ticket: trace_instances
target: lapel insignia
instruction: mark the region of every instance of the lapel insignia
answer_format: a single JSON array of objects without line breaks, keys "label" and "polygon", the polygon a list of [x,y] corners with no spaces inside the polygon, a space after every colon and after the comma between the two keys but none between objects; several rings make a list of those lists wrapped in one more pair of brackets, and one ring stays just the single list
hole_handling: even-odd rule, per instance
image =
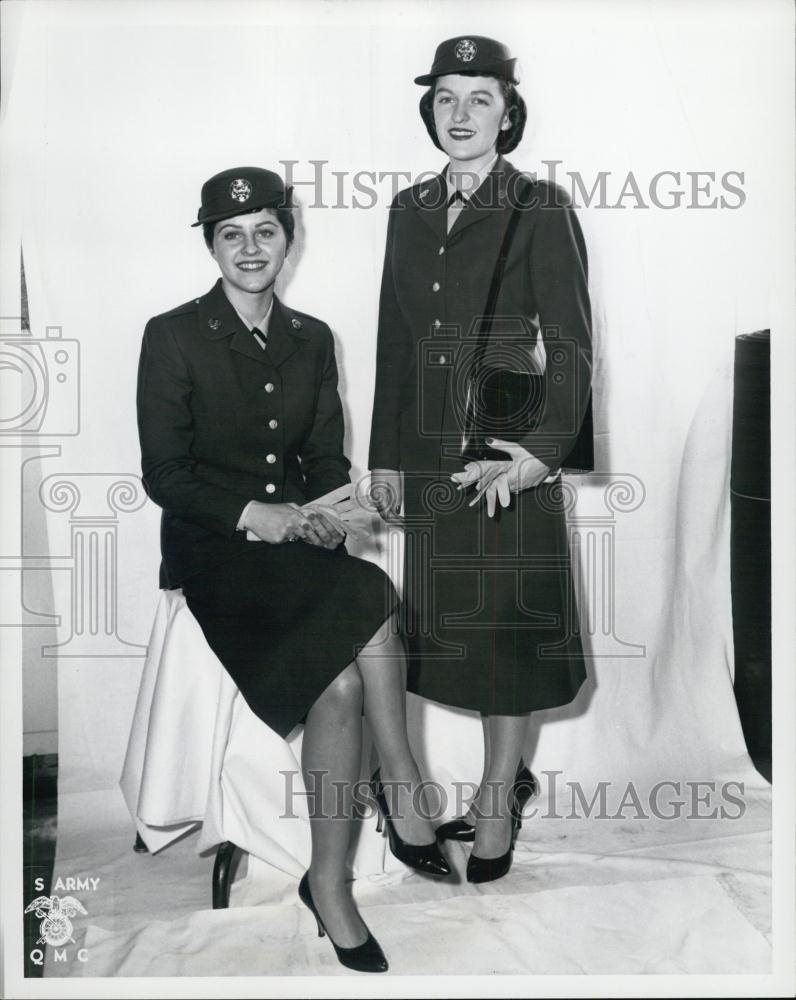
[{"label": "lapel insignia", "polygon": [[421,190],[420,196],[422,201],[427,201],[430,196],[430,188],[426,187]]},{"label": "lapel insignia", "polygon": [[208,320],[208,325],[211,330],[215,331],[219,329],[221,325],[220,321],[217,317],[213,317]]},{"label": "lapel insignia", "polygon": [[292,327],[295,329],[299,329],[303,328],[301,323],[297,318],[293,318],[291,321]]}]

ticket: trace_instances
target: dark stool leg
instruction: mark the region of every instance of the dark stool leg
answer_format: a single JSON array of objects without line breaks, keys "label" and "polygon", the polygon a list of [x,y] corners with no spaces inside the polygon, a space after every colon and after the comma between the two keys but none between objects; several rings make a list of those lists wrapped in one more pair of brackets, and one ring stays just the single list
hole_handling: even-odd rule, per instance
[{"label": "dark stool leg", "polygon": [[134,852],[139,853],[149,853],[146,845],[140,835],[141,834],[137,832],[135,842],[133,848]]},{"label": "dark stool leg", "polygon": [[233,843],[228,841],[218,845],[214,866],[212,888],[212,909],[228,908],[229,904],[231,878],[233,871],[233,864],[238,847]]}]

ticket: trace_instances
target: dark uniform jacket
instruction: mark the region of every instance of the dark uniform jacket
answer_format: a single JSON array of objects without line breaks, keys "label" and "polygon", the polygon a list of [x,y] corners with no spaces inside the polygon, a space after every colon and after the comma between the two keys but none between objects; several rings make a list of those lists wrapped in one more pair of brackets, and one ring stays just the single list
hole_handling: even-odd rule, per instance
[{"label": "dark uniform jacket", "polygon": [[562,492],[554,482],[520,492],[490,519],[483,502],[470,508],[472,491],[457,492],[448,478],[464,466],[460,456],[464,406],[477,330],[508,221],[521,190],[526,201],[507,261],[485,364],[529,372],[541,336],[547,361],[545,406],[537,427],[528,420],[519,427],[521,445],[553,469],[564,464],[590,411],[591,333],[585,247],[578,221],[556,188],[526,179],[501,157],[447,232],[446,183],[439,177],[400,193],[391,206],[380,303],[376,381],[369,462],[371,468],[402,469],[405,480],[403,627],[409,654],[408,689],[440,703],[489,714],[517,715],[570,703],[586,676],[574,605]]},{"label": "dark uniform jacket", "polygon": [[235,527],[248,501],[306,503],[348,482],[350,464],[343,454],[344,420],[338,392],[333,336],[326,323],[287,307],[275,297],[265,351],[257,343],[223,293],[220,279],[209,293],[150,320],[145,329],[139,367],[137,401],[144,489],[162,509],[160,587],[176,588],[187,577],[235,557],[247,543]]},{"label": "dark uniform jacket", "polygon": [[532,182],[501,156],[447,234],[446,185],[442,176],[399,193],[391,206],[380,300],[376,382],[369,459],[370,468],[404,469],[409,472],[446,474],[463,468],[459,455],[468,365],[476,324],[484,311],[495,264],[513,205],[526,183],[525,198],[531,205],[523,211],[507,261],[487,360],[515,368],[518,355],[534,346],[540,327],[547,355],[545,408],[537,427],[519,442],[553,469],[564,463],[583,426],[591,427],[591,323],[585,246],[579,223],[560,190],[543,182]]}]

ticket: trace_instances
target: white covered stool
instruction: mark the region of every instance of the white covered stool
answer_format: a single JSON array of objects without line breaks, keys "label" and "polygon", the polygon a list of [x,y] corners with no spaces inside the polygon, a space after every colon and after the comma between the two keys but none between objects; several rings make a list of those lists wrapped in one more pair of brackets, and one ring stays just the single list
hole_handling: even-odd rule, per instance
[{"label": "white covered stool", "polygon": [[[298,878],[310,862],[310,837],[306,797],[299,763],[303,730],[300,726],[285,741],[255,716],[209,646],[180,589],[161,593],[147,652],[120,785],[137,830],[136,850],[159,851],[201,823],[197,852],[218,846],[213,883],[213,908],[228,906],[230,872],[236,847]],[[385,854],[385,842],[369,820],[358,838],[350,865],[355,876],[381,873],[394,866]]]}]

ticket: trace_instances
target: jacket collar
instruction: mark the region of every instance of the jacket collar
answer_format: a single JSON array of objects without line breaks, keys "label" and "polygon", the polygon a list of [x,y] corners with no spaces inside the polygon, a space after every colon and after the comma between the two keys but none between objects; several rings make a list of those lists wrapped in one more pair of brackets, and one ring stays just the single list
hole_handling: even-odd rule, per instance
[{"label": "jacket collar", "polygon": [[447,224],[447,185],[443,174],[435,176],[418,188],[416,198],[412,199],[412,207],[416,208],[419,216],[435,233],[441,242],[445,243]]},{"label": "jacket collar", "polygon": [[[483,182],[495,167],[499,158],[499,154],[495,154],[491,161],[488,165],[488,169],[483,169],[474,175],[476,180],[475,186],[470,185],[466,191],[462,191],[462,196],[465,202],[468,201],[474,192]],[[448,163],[443,171],[442,176],[446,183],[448,198],[452,194],[455,189],[450,180],[450,163]]]},{"label": "jacket collar", "polygon": [[199,330],[207,339],[214,340],[229,338],[230,349],[262,364],[278,367],[300,347],[309,337],[300,320],[274,295],[273,308],[270,320],[266,350],[259,346],[226,297],[220,278],[209,292],[198,300]]},{"label": "jacket collar", "polygon": [[502,211],[512,205],[520,188],[519,171],[501,155],[494,166],[471,196],[450,230],[447,234],[447,203],[448,189],[444,174],[437,175],[421,186],[416,201],[419,216],[439,237],[442,242],[455,240],[461,232],[491,216],[495,211]]}]

